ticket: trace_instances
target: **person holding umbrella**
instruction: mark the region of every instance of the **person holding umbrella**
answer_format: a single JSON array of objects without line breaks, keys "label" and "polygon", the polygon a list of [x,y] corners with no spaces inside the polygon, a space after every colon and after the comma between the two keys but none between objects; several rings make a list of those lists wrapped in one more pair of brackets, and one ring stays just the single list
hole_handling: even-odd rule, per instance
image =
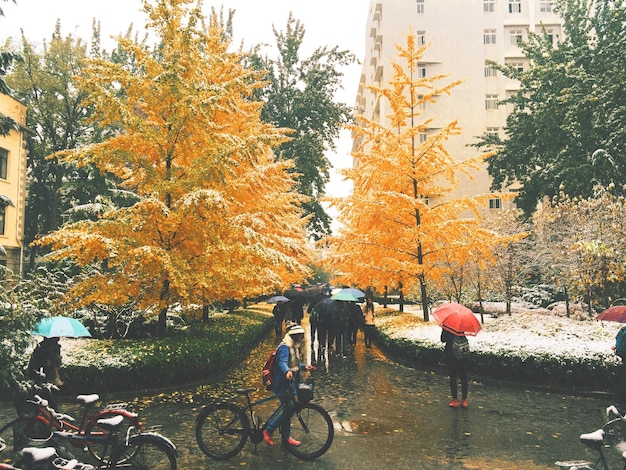
[{"label": "person holding umbrella", "polygon": [[38,344],[31,355],[26,374],[28,378],[34,381],[37,386],[42,388],[39,391],[54,409],[58,411],[58,401],[52,392],[52,388],[45,384],[52,384],[56,386],[62,385],[59,370],[62,363],[61,351],[61,347],[59,343],[59,337],[44,337],[42,341]]},{"label": "person holding umbrella", "polygon": [[445,303],[436,308],[433,312],[433,318],[442,327],[441,342],[445,343],[444,356],[449,372],[450,388],[452,399],[448,405],[453,408],[459,408],[458,391],[458,379],[461,383],[461,408],[468,408],[468,376],[467,372],[469,359],[469,345],[466,335],[477,335],[481,327],[473,312],[468,308],[462,305],[454,303]]},{"label": "person holding umbrella", "polygon": [[271,303],[276,303],[272,311],[275,323],[275,333],[277,338],[282,338],[282,328],[283,322],[286,316],[287,310],[287,302],[289,302],[289,298],[282,296],[275,296],[270,298],[268,302]]},{"label": "person holding umbrella", "polygon": [[[462,396],[461,405],[462,408],[468,408],[468,403],[467,399],[468,393],[468,384],[467,363],[468,361],[466,357],[458,357],[454,350],[454,343],[456,338],[460,338],[455,335],[446,329],[442,329],[441,338],[441,342],[445,343],[444,352],[445,362],[448,368],[449,374],[450,389],[452,398],[449,404],[450,408],[459,408],[458,393],[458,379],[460,379],[461,385],[461,392]],[[466,342],[468,340],[463,336]]]},{"label": "person holding umbrella", "polygon": [[58,400],[53,396],[51,384],[58,387],[63,384],[58,370],[62,364],[60,337],[91,337],[90,333],[78,320],[67,317],[56,316],[42,319],[33,327],[32,335],[43,336],[43,340],[37,345],[31,355],[25,376],[34,381],[36,385],[41,387],[40,393],[47,399],[52,407],[58,410]]}]

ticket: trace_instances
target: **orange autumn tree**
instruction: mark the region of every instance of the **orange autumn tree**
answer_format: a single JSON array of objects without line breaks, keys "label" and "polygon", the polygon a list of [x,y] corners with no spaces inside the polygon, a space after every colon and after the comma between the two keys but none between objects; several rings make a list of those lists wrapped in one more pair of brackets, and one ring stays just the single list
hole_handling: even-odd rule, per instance
[{"label": "orange autumn tree", "polygon": [[[451,194],[457,187],[460,174],[469,178],[488,154],[483,154],[461,162],[456,161],[443,147],[447,140],[461,131],[456,120],[442,126],[434,125],[433,118],[419,120],[425,103],[436,103],[439,96],[450,93],[460,82],[456,81],[437,86],[446,76],[418,77],[417,66],[428,46],[416,47],[415,35],[409,33],[405,47],[396,45],[399,57],[405,64],[393,63],[394,74],[386,87],[367,87],[388,104],[387,124],[360,117],[351,129],[358,145],[352,155],[357,161],[355,168],[344,170],[344,176],[353,181],[353,192],[349,197],[332,201],[339,211],[342,226],[337,235],[327,240],[331,250],[327,260],[331,269],[339,273],[339,281],[349,284],[382,288],[402,284],[405,289],[419,288],[425,321],[428,319],[427,281],[438,283],[451,265],[462,265],[480,255],[490,257],[489,248],[497,239],[497,235],[481,226],[480,206],[485,207],[490,194],[452,198]],[[424,134],[428,136],[423,142],[419,137]]]},{"label": "orange autumn tree", "polygon": [[164,334],[167,308],[173,304],[203,304],[264,294],[307,276],[310,255],[306,243],[306,224],[299,206],[303,198],[294,191],[294,178],[288,173],[292,162],[276,160],[271,149],[285,140],[285,131],[260,122],[261,103],[252,98],[254,90],[262,86],[259,75],[243,66],[240,54],[229,52],[229,44],[215,15],[206,27],[199,5],[191,0],[160,0],[153,6],[146,0],[143,7],[150,17],[148,26],[160,42],[153,52],[128,39],[118,38],[120,47],[129,59],[123,64],[94,59],[79,81],[89,92],[98,125],[120,129],[116,135],[104,142],[55,155],[63,161],[81,165],[90,164],[117,177],[123,190],[134,192],[138,201],[128,207],[111,209],[95,221],[86,220],[68,225],[40,239],[38,243],[52,246],[51,259],[71,258],[81,266],[99,266],[94,275],[74,285],[67,297],[77,306],[95,303],[121,305],[132,301],[159,313],[159,334]]}]

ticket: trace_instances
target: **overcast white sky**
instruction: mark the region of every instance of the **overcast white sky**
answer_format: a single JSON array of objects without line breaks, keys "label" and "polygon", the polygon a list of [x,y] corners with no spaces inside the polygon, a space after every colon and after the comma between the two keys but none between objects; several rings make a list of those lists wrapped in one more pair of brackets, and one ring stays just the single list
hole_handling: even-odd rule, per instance
[{"label": "overcast white sky", "polygon": [[[245,46],[263,43],[274,44],[272,25],[283,30],[290,11],[303,23],[305,30],[303,49],[305,56],[319,46],[335,46],[352,51],[361,61],[364,56],[366,19],[370,0],[204,0],[205,13],[209,14],[211,6],[235,9],[234,32],[237,44],[243,40]],[[104,48],[111,49],[103,39],[125,33],[132,22],[136,30],[143,31],[146,16],[142,11],[142,0],[16,0],[17,4],[10,1],[0,3],[5,15],[0,18],[0,43],[9,37],[19,38],[21,29],[30,41],[41,43],[52,35],[57,18],[61,20],[61,31],[63,35],[71,34],[87,41],[91,38],[91,27],[93,17],[100,21]],[[338,100],[352,106],[355,100],[361,68],[359,63],[345,69],[344,90],[336,96]],[[335,168],[351,166],[350,148],[351,142],[348,131],[344,131],[338,142],[338,152],[328,156]],[[351,188],[334,175],[327,191],[333,195],[345,195]]]}]

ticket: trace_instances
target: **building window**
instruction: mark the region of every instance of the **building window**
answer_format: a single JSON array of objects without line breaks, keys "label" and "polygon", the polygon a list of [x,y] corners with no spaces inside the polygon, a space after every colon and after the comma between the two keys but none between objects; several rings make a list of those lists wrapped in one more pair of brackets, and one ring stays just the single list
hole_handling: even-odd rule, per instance
[{"label": "building window", "polygon": [[8,152],[6,149],[0,148],[0,179],[7,179],[8,169]]},{"label": "building window", "polygon": [[486,133],[488,137],[494,138],[498,138],[499,136],[499,128],[497,127],[489,127],[486,129]]},{"label": "building window", "polygon": [[497,75],[497,69],[493,67],[489,66],[485,66],[484,69],[484,76],[487,77],[496,77]]},{"label": "building window", "polygon": [[488,110],[493,110],[497,109],[498,105],[498,97],[497,95],[487,94],[485,100],[485,109]]},{"label": "building window", "polygon": [[540,12],[545,13],[549,13],[553,11],[553,9],[554,1],[540,1],[539,4]]},{"label": "building window", "polygon": [[416,0],[417,8],[417,13],[419,14],[423,14],[424,12],[425,4],[424,6],[425,0]]},{"label": "building window", "polygon": [[496,30],[494,29],[488,29],[484,30],[484,44],[496,44]]},{"label": "building window", "polygon": [[490,199],[489,200],[489,209],[501,209],[502,205],[502,200],[499,198],[492,198]]},{"label": "building window", "polygon": [[509,13],[521,13],[521,0],[509,0]]},{"label": "building window", "polygon": [[558,38],[558,34],[557,36],[552,29],[547,29],[546,32],[546,37],[550,44],[554,45],[555,43],[555,38],[559,39]]},{"label": "building window", "polygon": [[424,99],[424,95],[423,94],[419,94],[417,97],[418,102],[416,106],[416,109],[419,111],[425,111],[426,107],[426,103]]},{"label": "building window", "polygon": [[425,78],[427,73],[426,70],[426,66],[423,64],[419,64],[418,62],[417,67],[418,78]]},{"label": "building window", "polygon": [[516,71],[520,73],[524,71],[524,66],[523,62],[506,62],[506,65]]},{"label": "building window", "polygon": [[523,38],[522,34],[522,30],[511,30],[510,33],[510,43],[513,45],[518,45],[522,42]]},{"label": "building window", "polygon": [[6,211],[6,207],[1,205],[0,210],[0,235],[5,235],[5,227]]},{"label": "building window", "polygon": [[425,31],[417,31],[416,35],[417,37],[417,44],[420,45],[424,45],[426,44]]},{"label": "building window", "polygon": [[495,12],[495,0],[483,0],[483,11],[486,12]]},{"label": "building window", "polygon": [[420,144],[426,142],[427,140],[427,134],[425,133],[419,133],[419,142]]}]

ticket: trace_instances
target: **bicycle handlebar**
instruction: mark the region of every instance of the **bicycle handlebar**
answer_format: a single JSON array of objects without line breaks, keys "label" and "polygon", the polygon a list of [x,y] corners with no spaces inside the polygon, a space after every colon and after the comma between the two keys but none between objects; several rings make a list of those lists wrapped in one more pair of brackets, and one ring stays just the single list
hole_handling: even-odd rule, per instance
[{"label": "bicycle handlebar", "polygon": [[75,418],[69,415],[58,412],[53,408],[49,405],[49,401],[36,394],[34,396],[34,400],[27,400],[28,403],[31,403],[44,408],[53,416],[57,419],[67,421],[74,422]]}]

